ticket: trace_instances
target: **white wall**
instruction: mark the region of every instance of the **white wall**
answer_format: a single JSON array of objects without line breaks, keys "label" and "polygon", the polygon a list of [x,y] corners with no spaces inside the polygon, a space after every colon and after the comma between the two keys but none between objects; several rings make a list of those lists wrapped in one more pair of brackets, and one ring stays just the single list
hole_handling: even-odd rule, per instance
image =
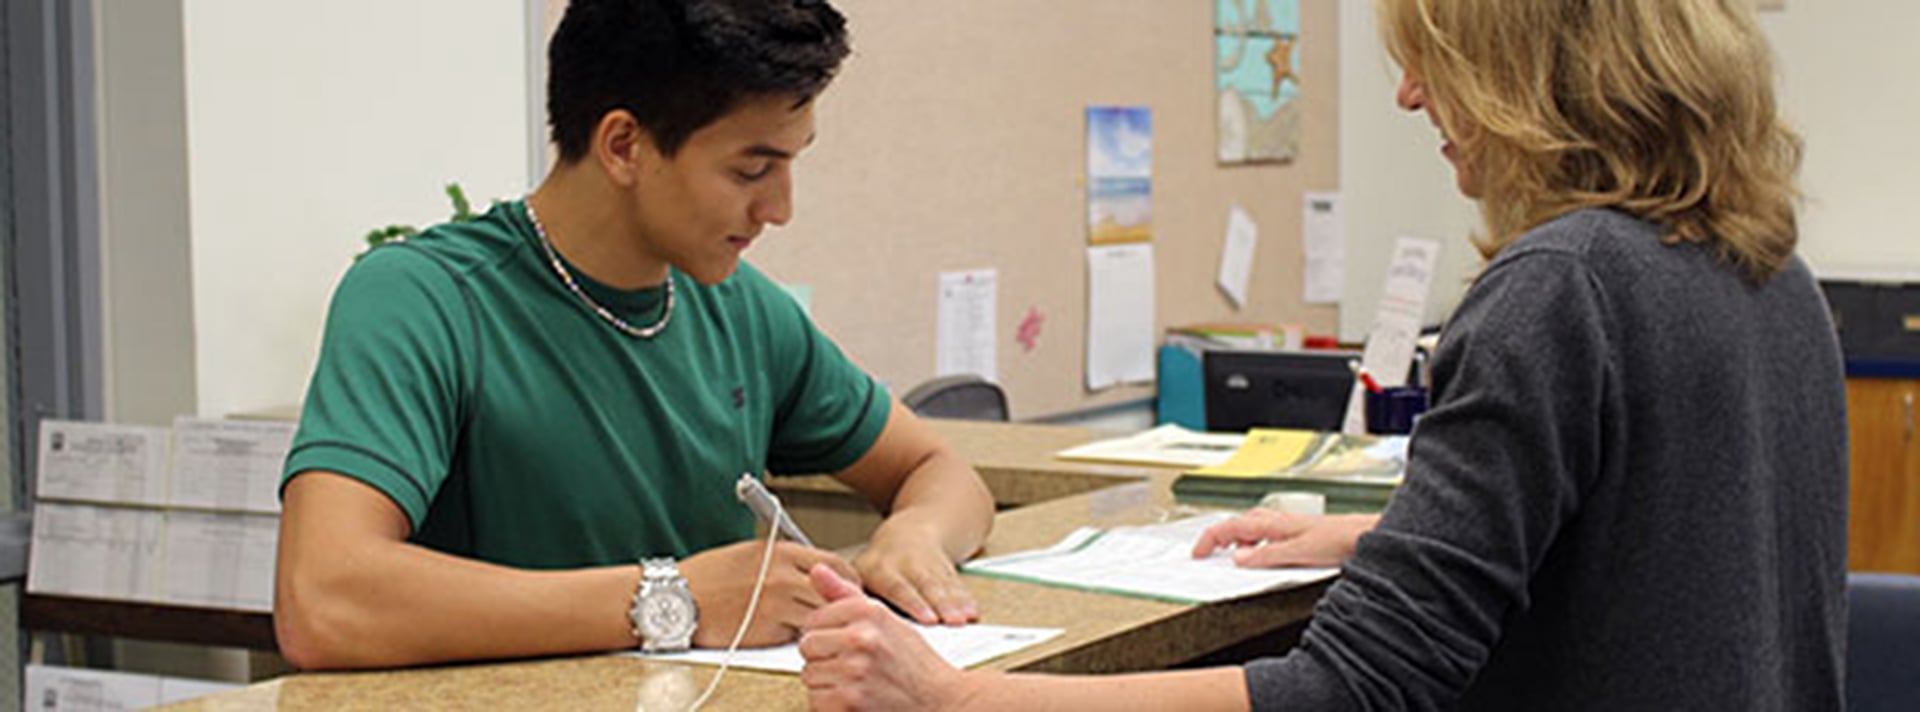
[{"label": "white wall", "polygon": [[295,403],[301,399],[315,358],[327,298],[370,228],[395,222],[421,225],[444,220],[450,212],[440,187],[449,180],[461,181],[480,208],[488,198],[517,196],[527,190],[526,0],[330,0],[184,0],[184,22],[194,318],[198,413],[216,416]]},{"label": "white wall", "polygon": [[187,164],[185,92],[181,0],[96,3],[99,152],[101,167],[101,274],[104,416],[111,422],[166,426],[178,415],[193,411],[196,397],[188,191],[184,178]]},{"label": "white wall", "polygon": [[[1762,11],[1759,16],[1777,56],[1782,114],[1805,136],[1807,148],[1801,184],[1808,197],[1802,211],[1802,254],[1821,274],[1866,273],[1920,274],[1920,230],[1912,227],[1913,203],[1920,195],[1920,89],[1896,70],[1920,64],[1920,44],[1913,29],[1920,26],[1920,3],[1871,0],[1786,0],[1784,11]],[[1409,234],[1440,239],[1445,247],[1427,316],[1431,324],[1451,310],[1479,260],[1465,236],[1478,225],[1477,211],[1454,191],[1450,169],[1438,153],[1439,139],[1424,118],[1400,113],[1391,103],[1399,75],[1378,39],[1371,2],[1342,2],[1341,7],[1341,176],[1348,237],[1347,294],[1341,313],[1342,339],[1364,338],[1383,279],[1383,268],[1395,236]]]},{"label": "white wall", "polygon": [[[245,0],[185,0],[194,323],[199,413],[215,415],[292,403],[304,394],[328,294],[367,229],[388,222],[430,223],[446,216],[438,185],[458,178],[477,199],[517,195],[527,187],[528,88],[526,81],[526,0],[343,0],[321,3]],[[1920,90],[1884,71],[1920,62],[1911,27],[1920,26],[1920,3],[1789,0],[1786,10],[1761,14],[1781,61],[1783,112],[1807,137],[1803,252],[1822,271],[1868,267],[1920,272],[1920,246],[1897,203],[1920,193]],[[1478,224],[1472,204],[1457,195],[1435,131],[1422,117],[1401,112],[1392,104],[1398,73],[1377,40],[1371,2],[1341,2],[1340,171],[1347,223],[1347,294],[1339,331],[1346,340],[1364,336],[1382,280],[1381,268],[1396,235],[1437,239],[1445,247],[1427,320],[1436,323],[1452,308],[1479,260],[1464,237]]]},{"label": "white wall", "polygon": [[1914,228],[1915,201],[1920,198],[1920,88],[1903,71],[1920,63],[1920,3],[1891,0],[1786,0],[1783,11],[1760,13],[1761,23],[1774,45],[1779,64],[1782,112],[1807,140],[1802,187],[1809,197],[1802,214],[1802,253],[1818,273],[1866,271],[1920,273],[1920,229]]},{"label": "white wall", "polygon": [[1379,40],[1372,2],[1340,2],[1340,178],[1347,245],[1345,291],[1340,313],[1340,338],[1344,341],[1363,341],[1370,327],[1394,241],[1403,235],[1437,240],[1442,248],[1424,323],[1439,323],[1451,310],[1480,259],[1466,237],[1478,226],[1478,211],[1457,192],[1450,164],[1440,155],[1440,135],[1423,114],[1410,114],[1397,108],[1394,97],[1401,75]]}]

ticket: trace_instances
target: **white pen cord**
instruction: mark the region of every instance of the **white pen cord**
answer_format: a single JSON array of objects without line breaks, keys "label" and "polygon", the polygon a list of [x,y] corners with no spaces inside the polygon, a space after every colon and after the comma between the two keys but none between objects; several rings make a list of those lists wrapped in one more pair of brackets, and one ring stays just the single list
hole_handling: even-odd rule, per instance
[{"label": "white pen cord", "polygon": [[[708,700],[729,668],[732,660],[755,614],[767,576],[780,529],[777,520],[769,526],[769,533],[762,561],[748,606],[741,622],[718,669],[703,692],[688,709],[692,712],[699,710]],[[778,516],[786,517],[783,509]]]}]

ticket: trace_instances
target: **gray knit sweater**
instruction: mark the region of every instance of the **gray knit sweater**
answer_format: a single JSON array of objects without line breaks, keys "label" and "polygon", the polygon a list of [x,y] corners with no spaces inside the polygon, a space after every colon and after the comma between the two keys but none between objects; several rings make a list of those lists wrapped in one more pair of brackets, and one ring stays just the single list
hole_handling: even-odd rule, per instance
[{"label": "gray knit sweater", "polygon": [[1740,710],[1827,710],[1842,706],[1847,477],[1844,389],[1840,356],[1824,301],[1800,260],[1761,286],[1750,285],[1702,245],[1662,245],[1652,225],[1616,211],[1588,210],[1542,225],[1503,251],[1473,284],[1448,325],[1434,363],[1434,406],[1413,432],[1407,480],[1319,606],[1299,648],[1282,659],[1255,661],[1245,669],[1255,709]]}]

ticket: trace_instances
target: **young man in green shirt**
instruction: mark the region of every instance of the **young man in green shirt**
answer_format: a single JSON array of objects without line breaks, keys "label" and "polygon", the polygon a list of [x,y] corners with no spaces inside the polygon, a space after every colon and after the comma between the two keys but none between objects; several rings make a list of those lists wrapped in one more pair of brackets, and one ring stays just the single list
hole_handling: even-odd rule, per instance
[{"label": "young man in green shirt", "polygon": [[[725,646],[742,620],[764,550],[733,488],[741,474],[831,472],[889,515],[854,562],[793,543],[780,542],[745,645],[791,641],[808,612],[824,603],[806,579],[816,563],[835,567],[923,622],[962,623],[978,615],[953,565],[978,548],[991,523],[992,500],[971,468],[819,333],[784,292],[739,257],[764,228],[791,218],[791,163],[814,138],[812,104],[847,52],[843,18],[826,3],[801,0],[574,0],[550,46],[549,111],[560,162],[537,190],[470,223],[446,225],[368,254],[343,278],[330,309],[324,345],[286,471],[275,606],[276,634],[285,657],[302,668],[376,667],[646,647]],[[690,592],[697,624],[640,614],[672,607],[675,590]]]}]

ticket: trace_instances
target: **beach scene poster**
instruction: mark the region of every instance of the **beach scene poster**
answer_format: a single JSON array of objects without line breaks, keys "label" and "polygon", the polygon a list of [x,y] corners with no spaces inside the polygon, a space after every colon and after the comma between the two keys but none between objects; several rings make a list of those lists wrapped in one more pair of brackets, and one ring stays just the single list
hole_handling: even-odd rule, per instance
[{"label": "beach scene poster", "polygon": [[1152,236],[1151,177],[1152,134],[1150,109],[1146,107],[1097,107],[1087,108],[1087,132],[1089,243],[1097,245],[1149,242]]},{"label": "beach scene poster", "polygon": [[1301,92],[1299,74],[1301,46],[1299,0],[1215,0],[1215,18],[1218,161],[1225,164],[1290,161],[1298,150],[1301,116],[1298,98]]}]

